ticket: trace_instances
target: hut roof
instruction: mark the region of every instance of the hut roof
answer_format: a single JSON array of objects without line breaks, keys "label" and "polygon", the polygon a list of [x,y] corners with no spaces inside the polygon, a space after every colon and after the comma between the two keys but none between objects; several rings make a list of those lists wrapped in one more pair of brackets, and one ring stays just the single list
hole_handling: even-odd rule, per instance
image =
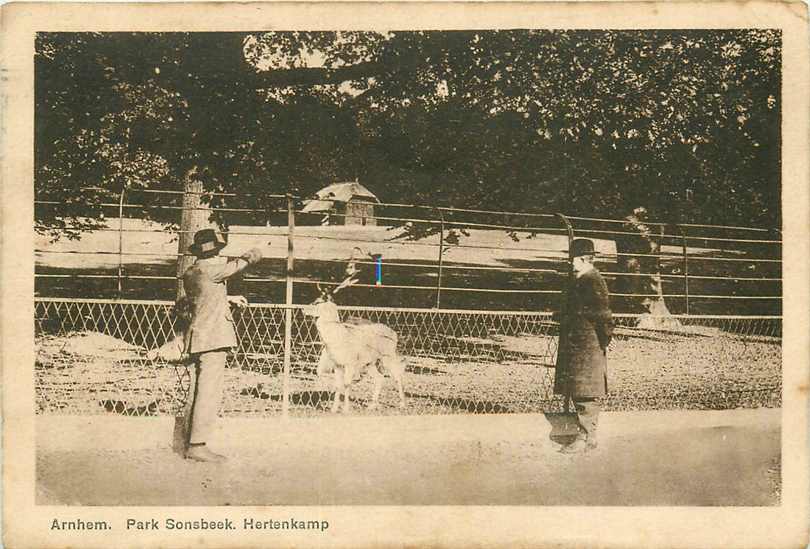
[{"label": "hut roof", "polygon": [[331,210],[334,206],[334,202],[341,202],[345,203],[354,198],[364,199],[364,201],[379,202],[379,199],[368,189],[358,182],[343,182],[332,184],[318,191],[315,198],[310,200],[305,201],[305,205],[301,212],[318,212]]}]

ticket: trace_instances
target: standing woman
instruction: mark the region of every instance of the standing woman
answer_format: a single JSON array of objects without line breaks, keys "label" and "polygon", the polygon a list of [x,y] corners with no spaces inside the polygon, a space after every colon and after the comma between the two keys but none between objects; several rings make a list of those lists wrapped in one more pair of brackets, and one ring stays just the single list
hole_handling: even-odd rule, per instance
[{"label": "standing woman", "polygon": [[597,399],[607,394],[607,369],[606,350],[612,337],[613,325],[607,286],[593,263],[595,252],[593,242],[588,239],[574,239],[571,244],[571,252],[574,277],[568,289],[566,305],[561,319],[559,345],[555,374],[554,392],[572,400],[578,417],[579,433],[574,442],[560,450],[565,453],[575,453],[595,448],[597,444],[597,430],[600,405]]}]

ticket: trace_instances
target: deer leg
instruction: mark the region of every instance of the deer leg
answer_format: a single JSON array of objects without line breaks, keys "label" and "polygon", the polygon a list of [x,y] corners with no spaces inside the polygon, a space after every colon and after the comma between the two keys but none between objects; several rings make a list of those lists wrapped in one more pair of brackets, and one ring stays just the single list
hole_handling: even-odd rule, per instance
[{"label": "deer leg", "polygon": [[334,395],[331,410],[332,413],[336,413],[338,411],[340,395],[344,392],[343,383],[343,378],[344,370],[336,366],[334,369],[334,378],[333,382],[334,386]]},{"label": "deer leg", "polygon": [[403,385],[403,380],[406,364],[404,359],[398,355],[392,355],[384,359],[384,363],[385,369],[396,382],[400,400],[399,406],[400,410],[405,408],[406,403]]},{"label": "deer leg", "polygon": [[372,374],[374,378],[374,390],[371,403],[368,407],[369,410],[375,410],[378,406],[379,397],[381,390],[384,378],[382,374],[378,371],[376,365],[372,370]]},{"label": "deer leg", "polygon": [[345,414],[349,412],[351,407],[350,402],[350,387],[353,380],[353,373],[351,367],[346,367],[343,371],[344,378],[343,381],[343,394],[344,398],[343,413]]},{"label": "deer leg", "polygon": [[317,376],[321,377],[330,372],[330,371],[334,371],[334,366],[331,359],[324,348],[321,353],[317,367]]},{"label": "deer leg", "polygon": [[394,377],[395,377],[398,389],[400,399],[400,403],[399,405],[400,409],[404,409],[406,405],[404,390],[403,385],[403,379],[405,366],[404,361],[401,357],[397,357],[398,365],[399,366],[395,371]]}]

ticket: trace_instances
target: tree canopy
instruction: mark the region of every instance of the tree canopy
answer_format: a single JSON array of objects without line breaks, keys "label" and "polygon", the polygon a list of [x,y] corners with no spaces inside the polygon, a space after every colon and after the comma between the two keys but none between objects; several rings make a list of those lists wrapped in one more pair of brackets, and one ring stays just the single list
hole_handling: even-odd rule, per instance
[{"label": "tree canopy", "polygon": [[60,228],[64,213],[91,220],[102,211],[93,205],[109,201],[123,189],[181,189],[185,174],[195,168],[208,189],[238,193],[227,205],[266,208],[265,194],[291,192],[305,196],[336,180],[359,179],[385,201],[533,212],[563,211],[571,214],[621,218],[639,204],[647,207],[653,217],[673,221],[777,226],[780,222],[781,34],[773,30],[674,31],[486,31],[193,33],[40,33],[36,45],[36,192],[39,199],[57,201],[65,207],[36,210],[40,227]]}]

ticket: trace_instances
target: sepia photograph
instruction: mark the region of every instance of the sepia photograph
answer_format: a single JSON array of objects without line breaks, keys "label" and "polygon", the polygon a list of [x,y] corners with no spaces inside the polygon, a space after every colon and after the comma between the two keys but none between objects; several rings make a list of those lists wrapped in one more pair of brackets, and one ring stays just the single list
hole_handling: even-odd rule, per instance
[{"label": "sepia photograph", "polygon": [[[539,24],[435,27],[404,21],[333,28],[255,24],[257,30],[35,29],[31,54],[32,189],[23,202],[32,214],[33,295],[32,364],[17,364],[33,381],[33,506],[56,510],[42,515],[39,535],[100,534],[194,536],[261,531],[283,546],[285,532],[307,532],[309,543],[324,545],[337,524],[329,509],[347,506],[489,508],[783,508],[786,369],[782,324],[791,298],[782,285],[795,263],[787,259],[786,207],[797,181],[785,179],[785,34],[779,25],[623,28],[618,25],[543,28]],[[120,521],[88,513],[87,509],[121,508]],[[790,366],[806,379],[806,355]],[[222,507],[244,508],[238,515],[217,515]]]}]

